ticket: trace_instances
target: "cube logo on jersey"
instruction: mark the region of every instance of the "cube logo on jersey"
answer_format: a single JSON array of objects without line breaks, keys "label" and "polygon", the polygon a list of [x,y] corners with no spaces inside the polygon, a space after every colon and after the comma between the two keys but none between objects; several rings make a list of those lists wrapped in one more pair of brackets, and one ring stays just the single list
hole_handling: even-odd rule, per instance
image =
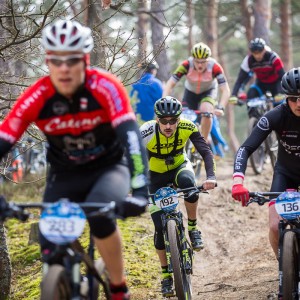
[{"label": "cube logo on jersey", "polygon": [[80,98],[80,110],[83,111],[87,111],[88,103],[88,99],[86,98]]},{"label": "cube logo on jersey", "polygon": [[257,124],[257,127],[264,131],[269,130],[269,122],[267,118],[266,117],[262,117]]}]

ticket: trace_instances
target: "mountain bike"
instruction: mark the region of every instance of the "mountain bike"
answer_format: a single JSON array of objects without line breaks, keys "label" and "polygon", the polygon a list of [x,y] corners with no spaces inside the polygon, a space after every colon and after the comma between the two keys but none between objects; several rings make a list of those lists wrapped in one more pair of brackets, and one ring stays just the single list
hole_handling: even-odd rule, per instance
[{"label": "mountain bike", "polygon": [[[83,232],[87,218],[91,218],[104,215],[114,217],[116,216],[116,208],[115,201],[107,204],[95,203],[75,203],[71,202],[66,198],[54,203],[21,203],[7,202],[5,198],[0,196],[0,220],[3,221],[9,218],[15,218],[25,222],[29,218],[30,214],[25,210],[32,208],[42,209],[42,213],[39,222],[39,229],[45,238],[56,245],[54,250],[44,256],[43,269],[43,273],[41,285],[41,300],[97,300],[99,295],[99,285],[101,285],[106,299],[110,299],[109,279],[103,261],[100,259],[94,262],[94,246],[91,233],[89,239],[88,253],[84,250],[78,239]],[[85,273],[81,271],[82,263],[86,268]]]},{"label": "mountain bike", "polygon": [[155,194],[151,194],[149,195],[157,206],[163,211],[162,217],[163,233],[165,242],[167,262],[168,262],[168,272],[173,273],[175,286],[176,295],[179,300],[188,300],[192,299],[191,275],[193,274],[193,258],[194,254],[191,245],[186,237],[184,224],[183,223],[183,215],[181,211],[177,209],[179,202],[178,198],[182,198],[186,192],[193,191],[206,193],[202,186],[198,187],[194,187],[183,189],[174,189],[171,187],[164,187],[157,190]]},{"label": "mountain bike", "polygon": [[[188,158],[192,164],[195,175],[196,180],[200,179],[201,168],[202,160],[203,160],[201,155],[200,154],[196,149],[193,144],[190,140],[188,140],[185,146],[185,150]],[[199,127],[198,117],[199,111],[195,111],[190,109],[184,109],[181,115],[182,117],[191,121],[198,127]]]},{"label": "mountain bike", "polygon": [[[243,100],[239,99],[237,103],[239,105],[245,105],[246,103],[249,117],[248,126],[248,136],[250,134],[261,118],[266,112],[273,108],[275,101],[274,97],[268,92],[261,95],[261,96],[246,100],[244,97]],[[265,163],[269,156],[273,169],[274,169],[277,158],[278,144],[278,140],[276,136],[275,132],[271,132],[266,139],[250,157],[250,163],[253,170],[256,174],[261,174]]]},{"label": "mountain bike", "polygon": [[[185,146],[185,150],[188,158],[192,164],[195,175],[195,177],[198,181],[200,179],[201,171],[201,166],[203,159],[199,152],[196,149],[193,144],[190,140],[188,140]],[[185,108],[184,108],[182,113],[181,115],[182,117],[191,121],[199,128],[200,123],[199,120],[202,117],[206,117],[210,118],[214,115],[211,113],[205,112],[201,112],[198,110],[193,110]],[[213,154],[217,155],[215,147],[216,148],[212,137],[210,137],[210,140],[209,145],[213,153]]]},{"label": "mountain bike", "polygon": [[300,192],[286,190],[288,191],[281,193],[274,192],[266,193],[257,192],[249,193],[251,199],[248,204],[255,202],[262,206],[266,202],[271,201],[267,197],[271,196],[271,198],[277,197],[275,201],[275,207],[277,212],[282,219],[279,223],[279,243],[278,247],[279,275],[279,290],[278,299],[283,300],[291,300],[300,299],[300,252]]}]

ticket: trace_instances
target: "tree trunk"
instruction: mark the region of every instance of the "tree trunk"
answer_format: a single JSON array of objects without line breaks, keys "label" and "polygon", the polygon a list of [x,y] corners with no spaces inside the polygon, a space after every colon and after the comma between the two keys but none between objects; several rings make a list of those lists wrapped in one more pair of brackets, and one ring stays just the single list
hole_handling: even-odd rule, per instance
[{"label": "tree trunk", "polygon": [[212,54],[212,56],[218,60],[218,42],[217,44],[218,36],[218,26],[217,22],[218,14],[218,1],[216,0],[209,0],[208,3],[207,20],[205,32],[205,38],[207,45],[211,48]]},{"label": "tree trunk", "polygon": [[283,61],[286,70],[290,70],[293,66],[293,62],[292,41],[291,16],[291,1],[289,0],[281,0],[280,3],[280,15],[281,21],[280,25],[281,45],[281,51],[280,55]]},{"label": "tree trunk", "polygon": [[243,17],[242,24],[245,28],[246,32],[246,37],[248,42],[253,39],[253,27],[251,23],[251,13],[250,9],[248,5],[248,0],[241,0],[240,2],[241,12]]},{"label": "tree trunk", "polygon": [[186,0],[187,12],[187,22],[186,22],[188,29],[188,56],[190,55],[190,51],[192,48],[194,44],[193,34],[193,30],[195,15],[194,7],[191,0]]},{"label": "tree trunk", "polygon": [[101,25],[101,18],[102,12],[101,14],[102,8],[101,10],[102,5],[101,2],[93,0],[88,0],[87,19],[87,26],[94,30],[93,31],[94,43],[94,47],[91,53],[90,57],[91,61],[91,65],[105,69],[106,69],[105,49],[103,41],[103,31]]},{"label": "tree trunk", "polygon": [[264,39],[269,46],[270,44],[269,31],[270,27],[271,13],[271,0],[255,0],[254,3],[253,8],[253,12],[255,21],[254,23],[253,32],[254,38],[256,37],[260,37]]},{"label": "tree trunk", "polygon": [[11,264],[9,255],[6,242],[6,238],[5,229],[2,222],[0,222],[0,300],[8,299],[10,291],[11,281]]},{"label": "tree trunk", "polygon": [[156,18],[151,18],[152,43],[153,50],[153,54],[157,63],[158,63],[159,67],[157,74],[157,78],[164,82],[168,80],[170,76],[170,66],[168,57],[166,51],[165,42],[165,38],[163,32],[163,25],[156,21],[164,22],[165,18],[163,12],[164,5],[166,0],[151,0],[151,14]]},{"label": "tree trunk", "polygon": [[147,37],[147,32],[149,19],[148,14],[144,13],[147,9],[147,5],[146,1],[138,1],[138,9],[137,13],[138,17],[137,26],[138,49],[138,61],[145,61],[147,56],[147,48],[148,44]]}]

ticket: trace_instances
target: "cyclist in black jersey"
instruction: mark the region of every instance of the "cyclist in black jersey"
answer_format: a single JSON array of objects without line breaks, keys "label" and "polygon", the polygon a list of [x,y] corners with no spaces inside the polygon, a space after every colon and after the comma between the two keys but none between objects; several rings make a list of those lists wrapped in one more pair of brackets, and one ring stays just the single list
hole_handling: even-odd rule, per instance
[{"label": "cyclist in black jersey", "polygon": [[[74,202],[108,202],[115,201],[121,216],[137,216],[144,212],[148,204],[147,193],[147,159],[134,113],[130,105],[130,101],[124,86],[114,75],[103,70],[89,69],[89,54],[93,47],[93,40],[90,29],[75,21],[58,20],[44,28],[42,34],[42,43],[46,51],[46,61],[49,71],[49,75],[41,78],[26,90],[17,100],[13,108],[0,126],[0,159],[9,151],[22,135],[28,126],[33,122],[45,135],[48,143],[47,158],[51,167],[47,177],[47,182],[43,202],[54,202],[62,198],[68,198]],[[130,299],[130,294],[125,281],[121,239],[115,220],[108,216],[88,220],[95,244],[103,259],[109,273],[111,293],[111,300],[123,300]],[[51,255],[52,245],[41,236],[41,245],[43,257]],[[133,197],[126,199],[131,188]]]},{"label": "cyclist in black jersey", "polygon": [[[155,193],[159,188],[164,187],[171,183],[180,188],[194,187],[196,185],[194,172],[191,164],[186,156],[184,149],[187,140],[190,139],[203,158],[207,175],[207,179],[203,184],[204,188],[208,190],[214,188],[216,184],[215,170],[212,152],[205,140],[194,123],[188,120],[180,119],[180,115],[182,111],[182,104],[175,98],[167,96],[156,101],[154,108],[157,118],[142,125],[140,129],[144,142],[148,151],[150,183],[149,187],[150,193]],[[171,274],[168,273],[167,261],[163,235],[161,217],[162,211],[155,205],[150,206],[151,216],[155,226],[154,244],[157,253],[159,257],[162,270],[162,292],[163,296],[173,295],[173,282]],[[188,231],[192,246],[197,251],[203,248],[203,244],[200,231],[197,228],[197,208],[199,193],[192,191],[185,194],[185,206],[187,211],[188,221]]]},{"label": "cyclist in black jersey", "polygon": [[[300,68],[293,68],[284,74],[281,82],[282,88],[286,96],[286,101],[265,114],[259,121],[246,141],[242,144],[237,153],[235,158],[232,191],[232,196],[236,201],[241,201],[243,206],[248,202],[249,196],[248,190],[243,185],[245,173],[249,156],[259,147],[267,137],[271,131],[275,131],[279,142],[277,162],[276,161],[271,188],[271,192],[281,192],[287,189],[298,189],[300,182]],[[279,216],[275,210],[274,202],[271,201],[269,207],[269,235],[270,243],[276,256],[278,247],[278,228]]]}]

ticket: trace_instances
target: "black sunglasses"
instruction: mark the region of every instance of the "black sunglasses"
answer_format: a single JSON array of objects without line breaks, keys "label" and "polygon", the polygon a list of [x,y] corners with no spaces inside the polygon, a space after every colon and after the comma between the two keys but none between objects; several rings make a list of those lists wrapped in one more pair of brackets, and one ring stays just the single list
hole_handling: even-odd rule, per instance
[{"label": "black sunglasses", "polygon": [[287,95],[288,102],[289,101],[296,103],[299,99],[300,101],[300,96],[291,96]]},{"label": "black sunglasses", "polygon": [[178,118],[173,118],[169,120],[162,118],[158,120],[160,121],[159,122],[164,125],[170,124],[171,125],[177,124],[176,123],[178,120]]},{"label": "black sunglasses", "polygon": [[46,55],[46,59],[52,64],[58,67],[65,63],[68,67],[71,67],[77,64],[81,61],[82,61],[84,56],[82,54],[78,54],[78,55],[63,56],[51,55]]}]

